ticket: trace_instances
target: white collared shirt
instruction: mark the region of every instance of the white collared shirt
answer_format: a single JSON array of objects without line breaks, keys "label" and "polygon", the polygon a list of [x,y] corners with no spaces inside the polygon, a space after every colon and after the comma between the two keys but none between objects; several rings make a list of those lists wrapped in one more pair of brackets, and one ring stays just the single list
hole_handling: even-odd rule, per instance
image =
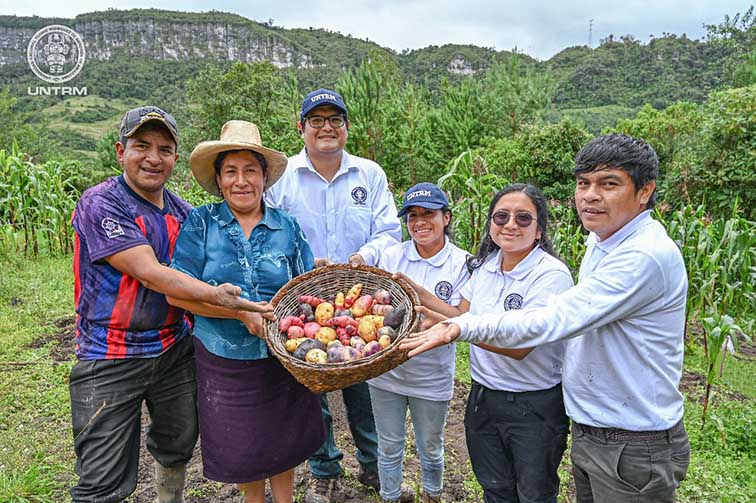
[{"label": "white collared shirt", "polygon": [[[573,286],[573,280],[566,265],[537,246],[510,271],[502,271],[500,266],[502,258],[501,251],[491,256],[473,272],[472,277],[461,293],[470,303],[469,314],[476,315],[498,313],[544,306],[552,295],[566,290]],[[520,392],[550,389],[561,382],[562,365],[564,354],[564,343],[559,342],[536,347],[521,361],[471,345],[470,350],[470,370],[472,379],[490,389]]]},{"label": "white collared shirt", "polygon": [[638,431],[668,429],[679,421],[683,414],[683,398],[678,389],[683,363],[685,312],[688,282],[681,253],[660,223],[653,220],[649,211],[644,211],[606,240],[599,242],[593,233],[587,240],[588,248],[581,265],[579,282],[575,287],[551,299],[546,307],[479,317],[464,316],[450,320],[462,328],[462,340],[495,343],[510,347],[528,347],[573,337],[567,345],[563,374],[563,388],[567,414],[576,422],[599,427],[612,427]]},{"label": "white collared shirt", "polygon": [[336,263],[345,263],[353,253],[361,254],[368,265],[375,265],[383,249],[400,242],[402,236],[396,206],[388,187],[386,175],[380,166],[372,161],[343,152],[341,164],[333,179],[329,183],[317,172],[303,148],[301,153],[288,159],[288,167],[282,177],[266,191],[265,200],[270,206],[283,209],[296,218],[306,236],[316,258],[327,258]]},{"label": "white collared shirt", "polygon": [[[378,265],[386,271],[403,273],[450,305],[457,306],[461,300],[461,290],[469,278],[466,263],[467,253],[447,240],[443,249],[432,257],[425,259],[418,254],[414,241],[410,240],[391,247],[382,254]],[[454,343],[434,349],[411,359],[394,369],[368,381],[370,385],[386,391],[433,401],[447,401],[452,399],[456,352]]]}]

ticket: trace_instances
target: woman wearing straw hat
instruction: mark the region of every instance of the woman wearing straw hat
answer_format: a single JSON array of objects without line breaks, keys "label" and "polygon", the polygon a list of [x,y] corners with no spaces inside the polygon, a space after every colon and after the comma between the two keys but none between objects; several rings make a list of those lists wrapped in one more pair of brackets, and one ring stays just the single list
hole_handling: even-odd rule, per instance
[{"label": "woman wearing straw hat", "polygon": [[[265,480],[269,479],[274,499],[277,503],[292,502],[294,468],[323,445],[325,434],[318,397],[297,382],[268,351],[262,336],[262,318],[258,314],[231,311],[199,303],[168,300],[196,315],[195,335],[198,407],[204,475],[211,480],[238,484],[248,503],[263,503],[265,496]],[[313,268],[313,255],[296,220],[283,211],[266,207],[262,199],[264,190],[277,181],[286,168],[287,160],[283,153],[263,147],[256,124],[233,119],[223,126],[219,141],[200,142],[190,156],[190,167],[197,181],[207,192],[223,198],[222,202],[210,204],[193,210],[182,227],[175,248],[172,267],[211,284],[220,284],[231,280],[243,289],[242,296],[255,301],[267,301],[290,279]]]}]

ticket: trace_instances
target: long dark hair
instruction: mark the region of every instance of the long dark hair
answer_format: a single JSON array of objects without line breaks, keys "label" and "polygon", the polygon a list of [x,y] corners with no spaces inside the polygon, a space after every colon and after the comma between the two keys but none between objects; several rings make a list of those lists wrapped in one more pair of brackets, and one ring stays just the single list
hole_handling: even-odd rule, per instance
[{"label": "long dark hair", "polygon": [[509,185],[495,194],[489,207],[485,226],[481,238],[480,246],[476,255],[467,258],[467,267],[470,273],[482,265],[490,255],[498,252],[499,247],[490,236],[490,227],[492,214],[499,200],[504,196],[511,193],[519,192],[528,196],[536,209],[536,222],[541,235],[536,245],[553,256],[559,258],[555,252],[547,233],[550,215],[548,204],[545,197],[541,191],[533,185],[525,183],[514,183]]}]

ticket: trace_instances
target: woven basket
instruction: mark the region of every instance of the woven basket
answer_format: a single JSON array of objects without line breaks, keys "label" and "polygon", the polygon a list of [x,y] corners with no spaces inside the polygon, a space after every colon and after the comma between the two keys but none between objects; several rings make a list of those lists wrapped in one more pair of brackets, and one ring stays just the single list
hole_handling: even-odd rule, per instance
[{"label": "woven basket", "polygon": [[270,350],[296,379],[313,392],[322,393],[343,388],[380,375],[396,367],[407,360],[407,352],[399,350],[398,343],[414,330],[419,319],[414,307],[420,303],[418,296],[411,286],[404,281],[391,279],[391,273],[369,266],[353,267],[347,264],[338,264],[318,268],[292,279],[278,291],[271,301],[277,320],[288,315],[297,315],[300,303],[298,299],[302,295],[311,295],[323,298],[331,297],[340,291],[345,293],[356,283],[363,283],[362,293],[373,295],[379,288],[391,292],[393,307],[405,306],[407,314],[397,332],[397,337],[391,345],[372,356],[351,362],[320,364],[306,362],[293,357],[285,348],[286,335],[279,332],[278,321],[268,321],[266,325],[266,341]]}]

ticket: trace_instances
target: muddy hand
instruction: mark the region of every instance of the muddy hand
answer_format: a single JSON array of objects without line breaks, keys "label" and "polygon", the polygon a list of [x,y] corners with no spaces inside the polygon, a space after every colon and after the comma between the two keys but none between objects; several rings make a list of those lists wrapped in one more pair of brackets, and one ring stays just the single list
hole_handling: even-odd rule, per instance
[{"label": "muddy hand", "polygon": [[333,264],[333,263],[330,259],[326,258],[315,258],[314,262],[315,268],[318,268]]},{"label": "muddy hand", "polygon": [[355,253],[350,256],[348,260],[350,265],[353,267],[357,267],[361,265],[365,265],[365,260],[363,256],[357,253]]},{"label": "muddy hand", "polygon": [[429,329],[418,333],[402,341],[399,346],[401,350],[409,350],[409,357],[413,357],[440,346],[451,343],[459,337],[460,333],[460,327],[452,323],[438,323]]},{"label": "muddy hand", "polygon": [[415,311],[421,315],[421,324],[419,328],[420,331],[428,329],[440,322],[445,320],[449,318],[442,314],[428,308],[424,306],[416,306]]},{"label": "muddy hand", "polygon": [[253,302],[249,300],[241,298],[241,288],[237,286],[227,283],[225,283],[216,287],[217,296],[215,304],[233,310],[241,310],[259,313],[266,319],[270,320],[274,320],[273,307],[269,302]]},{"label": "muddy hand", "polygon": [[264,336],[263,320],[261,314],[247,311],[243,311],[239,316],[239,320],[245,325],[250,334],[263,338]]}]

